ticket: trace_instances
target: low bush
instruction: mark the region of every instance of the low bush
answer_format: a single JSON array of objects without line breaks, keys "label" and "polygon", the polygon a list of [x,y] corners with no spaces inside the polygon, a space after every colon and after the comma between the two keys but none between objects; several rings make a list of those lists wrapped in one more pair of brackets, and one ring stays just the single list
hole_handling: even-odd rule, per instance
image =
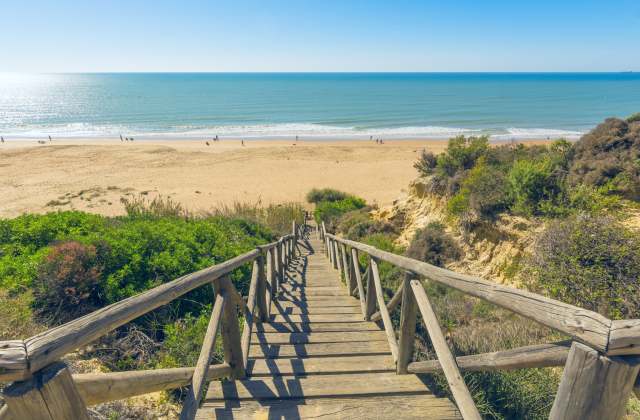
[{"label": "low bush", "polygon": [[461,221],[463,226],[470,226],[478,222],[483,219],[492,219],[500,212],[507,208],[508,203],[507,192],[507,185],[503,172],[494,167],[487,165],[485,159],[481,158],[473,168],[468,172],[457,193],[448,201],[447,206],[448,213]]},{"label": "low bush", "polygon": [[610,318],[640,318],[640,245],[640,239],[617,221],[610,217],[581,214],[551,223],[537,239],[531,256],[525,267],[525,273],[530,287],[547,293],[556,299],[598,312]]},{"label": "low bush", "polygon": [[371,235],[379,233],[391,235],[398,233],[396,226],[380,220],[376,220],[371,217],[369,210],[365,208],[345,213],[340,218],[337,224],[337,232],[343,235],[350,240],[360,241],[364,238]]},{"label": "low bush", "polygon": [[366,207],[366,203],[363,199],[356,197],[349,197],[342,200],[336,201],[324,201],[317,203],[314,212],[315,220],[319,223],[324,221],[327,229],[332,232],[335,232],[340,217],[346,213]]},{"label": "low bush", "polygon": [[433,173],[437,166],[437,158],[434,153],[430,151],[422,150],[421,154],[417,161],[414,164],[414,168],[418,171],[421,176],[427,176],[433,174]]},{"label": "low bush", "polygon": [[322,202],[331,202],[340,201],[345,199],[351,196],[350,194],[337,190],[329,188],[319,189],[314,188],[306,195],[307,202],[315,204]]},{"label": "low bush", "polygon": [[507,177],[508,191],[512,203],[510,208],[514,213],[529,216],[539,214],[544,214],[546,210],[552,207],[562,191],[562,187],[561,180],[557,177],[552,164],[547,158],[543,160],[533,161],[520,160],[514,163]]},{"label": "low bush", "polygon": [[300,226],[304,221],[305,210],[300,203],[293,203],[272,204],[264,206],[261,202],[253,203],[247,203],[235,202],[231,205],[226,205],[220,206],[211,211],[208,215],[232,219],[241,219],[246,220],[266,226],[278,236],[285,235],[291,233],[292,225],[292,221],[296,221]]},{"label": "low bush", "polygon": [[33,283],[34,299],[34,306],[38,317],[48,323],[57,324],[63,323],[90,312],[100,307],[104,304],[101,281],[103,265],[95,246],[71,241],[54,245],[44,260],[40,265],[38,275]]},{"label": "low bush", "polygon": [[431,223],[426,227],[416,232],[405,254],[407,256],[425,262],[442,267],[449,262],[457,260],[461,257],[461,251],[451,236],[445,232],[444,226],[438,223]]}]

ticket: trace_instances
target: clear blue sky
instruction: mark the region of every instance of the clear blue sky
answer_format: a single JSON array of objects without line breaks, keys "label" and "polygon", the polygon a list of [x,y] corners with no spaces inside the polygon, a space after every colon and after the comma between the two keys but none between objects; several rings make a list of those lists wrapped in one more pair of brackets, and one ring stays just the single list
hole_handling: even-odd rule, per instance
[{"label": "clear blue sky", "polygon": [[94,0],[3,0],[0,6],[0,71],[35,72],[130,71],[601,71],[640,70],[640,0],[557,0],[503,1],[481,0],[450,1],[304,0],[279,1],[261,0],[208,1]]}]

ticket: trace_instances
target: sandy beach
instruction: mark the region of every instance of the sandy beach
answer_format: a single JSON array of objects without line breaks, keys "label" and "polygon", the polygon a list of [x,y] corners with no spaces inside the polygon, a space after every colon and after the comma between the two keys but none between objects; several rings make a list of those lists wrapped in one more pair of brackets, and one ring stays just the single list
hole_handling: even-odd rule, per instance
[{"label": "sandy beach", "polygon": [[417,174],[412,164],[423,148],[438,153],[447,145],[445,140],[406,140],[388,141],[381,145],[366,141],[309,141],[299,142],[270,140],[245,142],[245,146],[234,140],[211,142],[188,140],[146,140],[124,143],[117,140],[55,140],[42,145],[35,141],[8,141],[0,145],[0,194],[2,198],[0,217],[13,217],[26,212],[42,212],[71,209],[83,210],[108,215],[115,215],[124,212],[120,198],[140,194],[152,197],[158,195],[169,196],[192,211],[206,210],[236,201],[268,204],[290,201],[304,201],[305,194],[312,188],[332,187],[362,196],[369,202],[383,205],[391,203]]},{"label": "sandy beach", "polygon": [[43,145],[33,141],[4,142],[0,150],[1,197],[0,217],[13,217],[25,212],[43,212],[67,209],[78,209],[109,215],[123,213],[120,197],[141,194],[151,197],[159,194],[171,197],[192,211],[205,210],[234,201],[272,203],[291,201],[304,201],[305,194],[313,187],[331,187],[357,194],[374,203],[383,204],[391,202],[417,173],[411,165],[423,147],[437,152],[445,146],[445,141],[405,141],[389,142],[382,145],[360,141],[322,141],[298,143],[294,146],[292,141],[246,141],[244,148],[239,141],[226,140],[206,145],[204,141],[176,140],[126,142],[92,139],[88,140],[57,140]]}]

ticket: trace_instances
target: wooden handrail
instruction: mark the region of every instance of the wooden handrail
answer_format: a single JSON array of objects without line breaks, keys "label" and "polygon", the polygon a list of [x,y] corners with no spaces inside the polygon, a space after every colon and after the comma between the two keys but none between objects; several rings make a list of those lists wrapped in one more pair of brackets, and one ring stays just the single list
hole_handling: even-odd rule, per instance
[{"label": "wooden handrail", "polygon": [[[398,267],[443,284],[510,310],[549,327],[567,334],[591,346],[601,352],[606,353],[609,339],[609,333],[612,323],[609,319],[595,312],[587,310],[533,293],[490,282],[477,277],[461,274],[423,262],[381,250],[365,244],[340,238],[327,232],[326,236],[334,243],[342,243],[366,253],[371,256],[390,263]],[[640,343],[640,335],[632,338],[626,337],[625,346],[616,350],[617,354],[635,354],[640,351],[640,346],[630,345],[630,340],[633,344]]]},{"label": "wooden handrail", "polygon": [[[388,303],[386,304],[386,308],[389,313],[393,312],[393,311],[400,303],[402,299],[403,293],[403,283],[398,289],[397,289],[395,293]],[[381,319],[381,315],[380,311],[376,311],[371,317],[371,321],[377,321]]]}]

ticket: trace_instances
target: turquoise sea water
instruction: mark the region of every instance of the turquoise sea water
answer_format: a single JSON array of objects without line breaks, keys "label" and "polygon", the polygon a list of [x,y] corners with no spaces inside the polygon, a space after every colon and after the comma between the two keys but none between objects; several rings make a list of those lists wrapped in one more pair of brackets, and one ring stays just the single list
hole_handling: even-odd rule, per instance
[{"label": "turquoise sea water", "polygon": [[311,138],[444,138],[458,134],[488,133],[495,139],[564,137],[577,137],[608,116],[624,117],[640,110],[640,73],[418,73],[281,73],[189,74],[135,73],[131,74],[53,74],[31,75],[0,74],[0,132],[5,138],[34,137],[50,135],[60,137],[109,137],[121,134],[142,137],[200,138],[214,136],[252,138],[292,137]]}]

